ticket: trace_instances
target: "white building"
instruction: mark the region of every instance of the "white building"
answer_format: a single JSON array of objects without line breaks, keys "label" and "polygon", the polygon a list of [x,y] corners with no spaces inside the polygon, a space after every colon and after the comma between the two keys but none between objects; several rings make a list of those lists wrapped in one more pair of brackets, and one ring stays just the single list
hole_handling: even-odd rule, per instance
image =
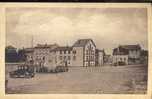
[{"label": "white building", "polygon": [[116,65],[121,65],[119,64],[124,63],[124,65],[128,65],[128,55],[114,55],[113,58],[113,64]]},{"label": "white building", "polygon": [[50,53],[46,56],[46,60],[44,66],[48,68],[49,69],[55,68],[57,66],[66,66],[64,65],[68,66],[71,66],[72,64],[72,60],[75,60],[75,57],[73,57],[75,53],[73,53],[72,48],[73,47],[58,47],[52,50],[50,50]]},{"label": "white building", "polygon": [[45,64],[48,68],[53,68],[60,65],[75,66],[95,66],[95,51],[96,47],[93,41],[94,40],[88,39],[81,39],[77,41],[76,41],[72,47],[58,47],[52,50],[50,50],[50,52],[47,56],[46,58],[47,60]]},{"label": "white building", "polygon": [[120,45],[119,47],[114,49],[113,52],[113,64],[123,63],[128,64],[139,64],[140,62],[140,57],[141,49],[140,45]]},{"label": "white building", "polygon": [[57,47],[59,46],[56,44],[49,45],[45,44],[38,44],[35,48],[34,46],[33,58],[34,64],[36,67],[36,71],[40,71],[38,70],[43,67],[46,61],[49,61],[45,58],[50,54],[50,50],[52,50],[56,48]]}]

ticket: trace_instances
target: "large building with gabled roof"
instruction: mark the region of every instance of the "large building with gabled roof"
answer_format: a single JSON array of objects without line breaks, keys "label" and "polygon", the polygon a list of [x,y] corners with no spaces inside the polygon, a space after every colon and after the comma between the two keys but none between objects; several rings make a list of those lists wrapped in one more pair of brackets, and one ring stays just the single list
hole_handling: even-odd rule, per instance
[{"label": "large building with gabled roof", "polygon": [[73,45],[74,46],[68,47],[70,46],[62,47],[58,47],[52,50],[50,50],[50,55],[48,55],[48,60],[51,60],[45,63],[48,63],[45,65],[49,65],[50,64],[56,66],[54,65],[59,65],[76,66],[95,66],[95,54],[96,46],[92,39],[80,39],[76,41]]},{"label": "large building with gabled roof", "polygon": [[98,50],[98,54],[97,51],[96,46],[93,40],[91,39],[79,39],[71,46],[60,46],[56,44],[49,45],[47,44],[39,44],[33,48],[33,59],[34,63],[37,67],[37,70],[44,66],[50,70],[53,68],[55,68],[57,66],[80,66],[85,67],[99,65],[101,66],[103,63],[103,51]]},{"label": "large building with gabled roof", "polygon": [[138,45],[119,45],[117,48],[113,49],[113,63],[116,64],[120,63],[131,64],[139,64],[140,63],[141,49],[140,45],[136,44]]}]

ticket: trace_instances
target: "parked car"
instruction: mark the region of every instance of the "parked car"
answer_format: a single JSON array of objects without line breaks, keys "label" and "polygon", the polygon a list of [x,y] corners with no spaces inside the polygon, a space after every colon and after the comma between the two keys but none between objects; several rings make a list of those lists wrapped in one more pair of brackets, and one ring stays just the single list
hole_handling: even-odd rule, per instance
[{"label": "parked car", "polygon": [[12,78],[31,78],[35,76],[34,69],[28,66],[24,65],[22,66],[18,66],[18,69],[14,71],[10,72],[9,71],[9,76]]},{"label": "parked car", "polygon": [[118,63],[114,63],[114,66],[121,66],[126,65],[125,62],[119,61]]},{"label": "parked car", "polygon": [[39,73],[48,73],[48,68],[46,67],[42,67],[41,69],[40,67]]},{"label": "parked car", "polygon": [[52,73],[67,72],[68,70],[68,66],[56,66],[56,68],[49,71]]}]

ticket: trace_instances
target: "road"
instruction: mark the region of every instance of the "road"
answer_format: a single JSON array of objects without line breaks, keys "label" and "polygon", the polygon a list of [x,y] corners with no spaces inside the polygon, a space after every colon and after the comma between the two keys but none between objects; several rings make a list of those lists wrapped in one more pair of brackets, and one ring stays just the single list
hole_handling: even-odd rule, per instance
[{"label": "road", "polygon": [[76,94],[98,94],[102,93],[107,94],[117,94],[121,93],[125,94],[132,93],[146,93],[147,85],[147,67],[145,66],[140,65],[138,66],[119,66],[115,67],[113,66],[93,67],[71,67],[68,72],[53,74],[38,74],[33,78],[28,79],[26,78],[8,78],[8,88],[5,93],[20,93],[25,94],[29,93],[33,94],[48,93],[56,93],[63,94],[61,93]]}]

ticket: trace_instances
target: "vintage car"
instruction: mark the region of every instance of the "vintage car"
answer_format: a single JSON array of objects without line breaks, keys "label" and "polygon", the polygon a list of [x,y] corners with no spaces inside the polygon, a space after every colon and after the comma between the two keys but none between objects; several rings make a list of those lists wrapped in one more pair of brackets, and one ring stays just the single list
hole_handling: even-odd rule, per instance
[{"label": "vintage car", "polygon": [[56,68],[49,71],[52,73],[67,72],[68,70],[68,66],[56,66]]},{"label": "vintage car", "polygon": [[10,72],[9,71],[9,76],[12,78],[31,78],[35,76],[34,69],[28,66],[24,65],[20,66],[18,66],[18,69],[14,71]]},{"label": "vintage car", "polygon": [[118,63],[114,63],[114,66],[122,66],[126,65],[125,62],[119,61]]}]

